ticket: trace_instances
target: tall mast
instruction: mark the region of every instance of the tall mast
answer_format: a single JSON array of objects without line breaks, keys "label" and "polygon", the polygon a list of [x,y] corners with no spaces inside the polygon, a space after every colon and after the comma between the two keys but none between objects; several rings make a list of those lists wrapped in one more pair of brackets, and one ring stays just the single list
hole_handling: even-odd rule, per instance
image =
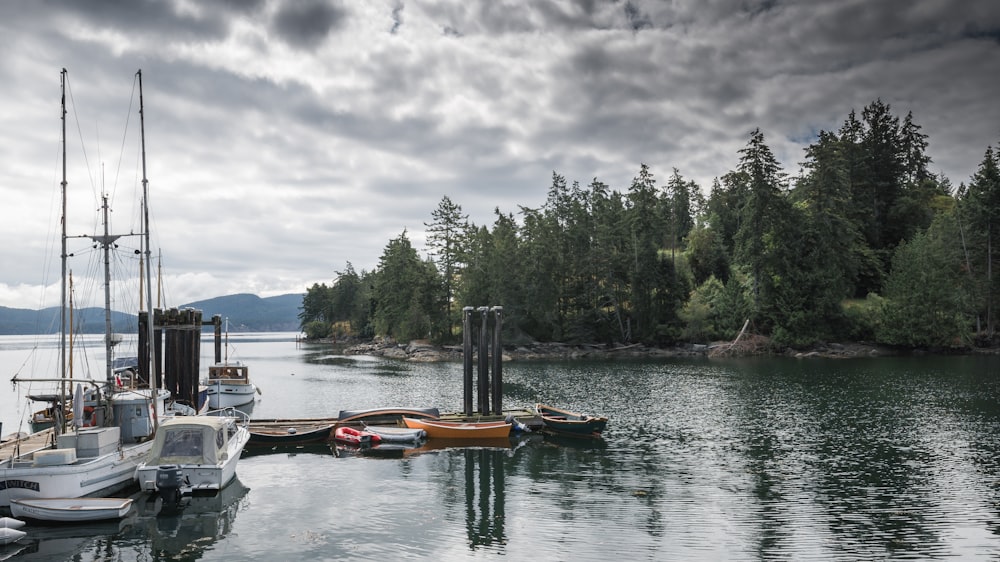
[{"label": "tall mast", "polygon": [[[66,373],[67,358],[66,353],[66,342],[67,322],[66,313],[67,289],[66,285],[67,269],[67,196],[66,145],[66,85],[67,71],[64,67],[61,72],[61,110],[62,132],[62,148],[61,215],[61,289],[60,340],[60,376],[62,380],[60,394],[59,411],[60,415],[57,419],[64,417],[67,390]],[[56,424],[56,433],[63,431],[61,425]]]},{"label": "tall mast", "polygon": [[146,157],[144,133],[144,112],[142,88],[141,68],[137,72],[139,91],[140,134],[141,146],[143,205],[143,221],[146,285],[147,315],[148,342],[150,363],[149,374],[149,382],[152,393],[152,402],[154,410],[153,421],[155,425],[159,417],[157,410],[157,388],[156,383],[157,375],[156,371],[154,311],[152,307],[151,262],[150,230],[149,215],[148,182],[146,168]]},{"label": "tall mast", "polygon": [[102,206],[104,229],[103,236],[92,238],[102,246],[104,259],[105,291],[105,335],[106,365],[106,379],[110,384],[113,380],[112,370],[114,338],[112,327],[110,286],[111,282],[110,265],[110,249],[121,235],[110,235],[109,230],[109,208],[106,194],[102,194]]}]

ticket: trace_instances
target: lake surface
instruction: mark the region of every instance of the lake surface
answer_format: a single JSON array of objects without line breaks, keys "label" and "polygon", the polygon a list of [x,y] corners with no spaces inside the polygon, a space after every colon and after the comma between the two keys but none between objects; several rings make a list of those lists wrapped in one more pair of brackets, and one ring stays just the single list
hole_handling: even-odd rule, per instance
[{"label": "lake surface", "polygon": [[[157,505],[141,501],[128,520],[102,526],[31,528],[21,543],[0,548],[0,559],[23,560],[488,560],[745,560],[998,559],[1000,553],[1000,361],[997,357],[923,357],[863,359],[639,360],[504,363],[505,407],[525,407],[541,401],[612,418],[603,443],[527,435],[504,447],[467,447],[385,452],[376,456],[327,446],[243,455],[237,481],[217,496],[193,498],[179,515],[157,515]],[[252,412],[256,418],[335,416],[339,410],[394,406],[462,408],[461,364],[412,364],[367,357],[345,357],[322,345],[296,346],[293,334],[229,335],[235,358],[247,362],[262,393]],[[0,366],[10,375],[25,368],[29,338],[0,337]],[[4,434],[13,431],[25,408],[22,390],[7,387],[0,398]]]}]

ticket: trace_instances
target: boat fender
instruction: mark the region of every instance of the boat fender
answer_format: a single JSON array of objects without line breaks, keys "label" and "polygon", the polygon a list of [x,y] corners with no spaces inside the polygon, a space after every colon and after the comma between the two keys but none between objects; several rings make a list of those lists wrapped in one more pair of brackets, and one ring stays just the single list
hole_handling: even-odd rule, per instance
[{"label": "boat fender", "polygon": [[9,517],[0,517],[0,528],[18,529],[24,526],[25,522],[21,520]]},{"label": "boat fender", "polygon": [[12,528],[4,527],[0,529],[0,545],[6,545],[17,541],[24,537],[28,533]]}]

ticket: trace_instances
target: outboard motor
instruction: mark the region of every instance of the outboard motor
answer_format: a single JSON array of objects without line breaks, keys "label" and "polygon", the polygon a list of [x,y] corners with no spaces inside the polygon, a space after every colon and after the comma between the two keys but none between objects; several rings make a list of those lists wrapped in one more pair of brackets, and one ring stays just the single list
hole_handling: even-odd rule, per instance
[{"label": "outboard motor", "polygon": [[180,504],[182,495],[181,491],[184,481],[182,469],[177,465],[163,465],[158,468],[156,475],[156,488],[165,505],[169,505],[176,506]]}]

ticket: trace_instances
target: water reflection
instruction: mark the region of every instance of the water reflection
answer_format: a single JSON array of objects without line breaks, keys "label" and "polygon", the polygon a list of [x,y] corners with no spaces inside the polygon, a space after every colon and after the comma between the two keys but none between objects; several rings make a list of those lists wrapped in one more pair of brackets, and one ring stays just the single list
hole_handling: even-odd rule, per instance
[{"label": "water reflection", "polygon": [[179,509],[164,509],[162,502],[156,495],[145,495],[135,502],[138,508],[136,523],[127,535],[136,539],[145,539],[135,552],[149,552],[153,560],[197,559],[217,542],[232,532],[237,514],[243,507],[243,501],[250,490],[237,478],[216,494],[185,496]]},{"label": "water reflection", "polygon": [[505,531],[505,463],[508,453],[503,449],[485,448],[463,449],[465,482],[465,519],[470,549],[505,544],[507,539]]},{"label": "water reflection", "polygon": [[192,560],[201,558],[204,552],[233,531],[236,515],[243,507],[242,501],[250,490],[237,478],[217,494],[186,496],[179,510],[163,510],[162,501],[157,496],[138,492],[131,497],[135,500],[130,514],[122,520],[68,525],[28,525],[22,529],[29,534],[18,545],[9,545],[0,555],[17,560],[31,561],[120,559],[167,560]]}]

